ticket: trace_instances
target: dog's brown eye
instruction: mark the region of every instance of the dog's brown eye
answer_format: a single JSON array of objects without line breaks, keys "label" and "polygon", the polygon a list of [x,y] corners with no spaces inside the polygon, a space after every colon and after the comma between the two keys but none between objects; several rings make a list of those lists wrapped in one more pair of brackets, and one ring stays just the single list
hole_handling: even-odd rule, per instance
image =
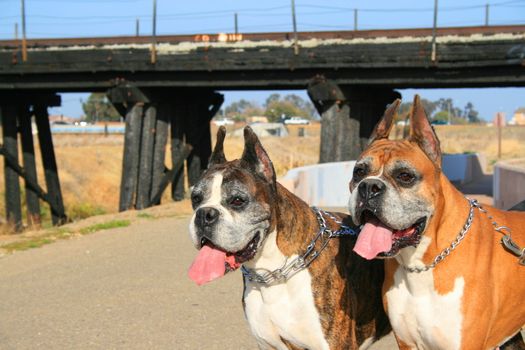
[{"label": "dog's brown eye", "polygon": [[245,202],[245,200],[239,197],[233,197],[230,201],[230,205],[235,206],[233,207],[238,207],[242,206]]},{"label": "dog's brown eye", "polygon": [[397,179],[402,182],[405,183],[409,183],[413,181],[414,177],[412,174],[405,172],[401,172],[401,173],[397,175]]}]

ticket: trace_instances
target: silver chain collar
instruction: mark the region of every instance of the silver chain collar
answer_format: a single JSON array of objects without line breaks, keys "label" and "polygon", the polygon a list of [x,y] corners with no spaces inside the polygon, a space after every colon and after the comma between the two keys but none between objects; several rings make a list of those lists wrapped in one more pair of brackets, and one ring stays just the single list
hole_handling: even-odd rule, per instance
[{"label": "silver chain collar", "polygon": [[[469,202],[470,206],[469,214],[464,226],[450,246],[442,250],[440,254],[436,256],[431,264],[421,267],[413,267],[403,266],[406,271],[420,273],[433,268],[447,257],[459,245],[466,235],[472,224],[474,216],[474,208],[478,208],[479,211],[487,215],[496,231],[505,234],[501,241],[504,246],[512,253],[519,257],[519,262],[521,265],[525,265],[525,248],[522,249],[512,240],[510,228],[498,225],[483,207],[479,204],[477,200],[467,198]],[[504,231],[508,232],[506,235]]]},{"label": "silver chain collar", "polygon": [[[307,247],[305,252],[301,255],[296,257],[290,261],[286,259],[281,267],[272,271],[264,269],[257,269],[263,272],[257,272],[244,266],[240,267],[243,275],[248,281],[268,285],[276,283],[284,282],[302,270],[308,267],[320,254],[327,246],[331,238],[339,237],[349,235],[356,236],[356,231],[345,225],[332,214],[313,207],[319,223],[319,230]],[[324,215],[327,216],[340,226],[339,230],[333,231],[328,228]],[[315,249],[318,241],[320,245],[318,249]]]},{"label": "silver chain collar", "polygon": [[482,206],[478,204],[478,207],[480,211],[486,214],[489,219],[490,219],[495,231],[503,234],[501,241],[502,245],[510,252],[518,257],[519,264],[525,266],[525,248],[520,248],[512,239],[511,229],[506,226],[500,226],[494,221],[492,216],[488,214],[488,213]]}]

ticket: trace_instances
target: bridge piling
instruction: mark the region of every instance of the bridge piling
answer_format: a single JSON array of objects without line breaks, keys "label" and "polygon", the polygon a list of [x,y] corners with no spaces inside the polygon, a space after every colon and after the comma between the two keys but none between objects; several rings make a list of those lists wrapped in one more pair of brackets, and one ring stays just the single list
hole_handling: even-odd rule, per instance
[{"label": "bridge piling", "polygon": [[387,105],[391,103],[396,99],[401,97],[400,93],[388,87],[374,86],[347,86],[343,88],[350,110],[350,118],[355,119],[358,123],[359,127],[358,132],[360,148],[361,151],[358,154],[368,145],[369,138],[375,126],[384,113]]},{"label": "bridge piling", "polygon": [[1,106],[2,116],[3,148],[7,157],[4,157],[5,194],[5,199],[6,217],[8,224],[12,225],[17,232],[21,231],[22,227],[22,218],[20,192],[20,187],[18,175],[11,165],[8,163],[7,156],[18,160],[17,127],[17,117],[18,109],[16,105],[10,104]]},{"label": "bridge piling", "polygon": [[[119,81],[118,85],[107,92],[108,97],[121,114],[127,105],[126,116],[126,125],[119,210],[140,209],[159,204],[162,193],[168,184],[172,182],[172,197],[175,201],[184,199],[185,183],[184,161],[186,162],[188,178],[190,186],[195,183],[207,166],[208,159],[211,154],[211,144],[210,121],[222,104],[223,96],[208,89],[179,90],[171,89],[140,89],[129,82]],[[169,128],[171,122],[171,148],[172,170],[167,169],[164,163]]]},{"label": "bridge piling", "polygon": [[119,211],[124,211],[134,208],[135,193],[137,188],[140,145],[140,137],[142,122],[143,103],[129,104],[125,119],[125,133],[122,170],[120,192]]},{"label": "bridge piling", "polygon": [[49,105],[40,103],[33,106],[38,133],[39,144],[41,149],[42,161],[46,183],[47,192],[51,201],[51,216],[53,225],[60,225],[66,222],[67,220],[65,213],[58,174],[56,159],[54,149],[49,121],[49,117],[47,109]]},{"label": "bridge piling", "polygon": [[154,196],[160,190],[162,179],[166,169],[165,165],[166,147],[168,136],[170,106],[164,102],[158,103],[157,116],[155,128],[155,138],[153,154],[152,184],[151,187],[151,196],[150,201],[152,205],[156,205],[160,204],[160,199],[154,202]]},{"label": "bridge piling", "polygon": [[[185,128],[184,126],[186,106],[177,101],[176,103],[172,105],[171,120],[171,155],[172,167],[174,169],[181,156],[184,151],[185,143],[184,132]],[[175,170],[174,176],[172,182],[172,190],[171,192],[172,200],[176,201],[180,201],[184,199],[184,188],[185,178],[184,167],[182,166]],[[182,164],[185,163],[183,159]]]},{"label": "bridge piling", "polygon": [[[211,138],[210,121],[220,108],[224,100],[223,95],[209,90],[197,90],[192,94],[187,96],[183,95],[177,100],[171,122],[172,141],[172,162],[174,167],[177,163],[181,155],[185,150],[185,145],[189,145],[192,149],[186,161],[188,180],[189,187],[196,182],[207,167],[209,158],[211,154]],[[176,173],[172,186],[172,198],[176,201],[184,199],[184,173],[183,168]]]},{"label": "bridge piling", "polygon": [[[48,106],[60,106],[60,96],[53,93],[39,92],[28,92],[18,93],[4,92],[0,97],[0,109],[2,117],[3,137],[3,144],[0,148],[0,154],[4,156],[6,217],[8,222],[13,225],[16,231],[22,230],[23,226],[21,210],[21,195],[19,177],[24,180],[27,212],[27,222],[28,226],[40,224],[41,220],[39,198],[50,205],[51,217],[53,225],[59,225],[67,221],[63,204],[49,122],[47,111]],[[38,185],[35,157],[35,150],[31,122],[34,113],[38,132],[39,142],[44,170],[47,192]],[[18,132],[20,135],[22,152],[23,166],[19,164],[18,151]]]},{"label": "bridge piling", "polygon": [[349,86],[340,86],[322,76],[316,76],[308,83],[308,94],[321,117],[321,130],[320,163],[329,162],[355,160],[366,146],[373,128],[381,116],[387,104],[400,97],[399,93],[387,88],[368,86],[353,87]]},{"label": "bridge piling", "polygon": [[37,177],[34,146],[31,122],[32,118],[32,114],[27,105],[21,105],[18,114],[18,122],[20,131],[22,151],[23,153],[23,167],[26,173],[25,184],[27,215],[27,221],[29,226],[39,226],[41,222],[40,211],[40,205],[38,195],[35,190],[31,186],[29,182],[38,183]]},{"label": "bridge piling", "polygon": [[157,108],[155,104],[150,104],[146,106],[144,114],[142,128],[140,147],[139,170],[137,189],[136,209],[144,209],[149,205],[152,186],[153,166],[154,154],[155,132]]}]

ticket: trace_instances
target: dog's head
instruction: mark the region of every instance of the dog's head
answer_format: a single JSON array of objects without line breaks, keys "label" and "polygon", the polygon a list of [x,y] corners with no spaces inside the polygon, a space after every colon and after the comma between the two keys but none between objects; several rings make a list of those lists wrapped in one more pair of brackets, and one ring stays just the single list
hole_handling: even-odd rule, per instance
[{"label": "dog's head", "polygon": [[218,132],[216,145],[210,159],[210,166],[193,188],[191,194],[191,199],[194,212],[189,229],[194,246],[200,251],[189,272],[190,277],[200,285],[221,276],[226,272],[237,269],[243,263],[255,257],[271,226],[272,203],[276,190],[275,172],[271,161],[256,135],[249,126],[244,129],[245,146],[241,160],[227,161],[224,155],[223,144],[226,132],[225,128],[221,127]]},{"label": "dog's head", "polygon": [[357,160],[349,187],[351,193],[349,209],[355,223],[363,226],[354,251],[368,259],[376,257],[393,257],[402,249],[409,246],[417,246],[434,211],[440,189],[441,157],[439,141],[428,119],[418,96],[416,94],[410,114],[410,135],[403,140],[392,140],[388,139],[401,100],[397,100],[389,106],[384,115],[374,129],[368,146]]}]

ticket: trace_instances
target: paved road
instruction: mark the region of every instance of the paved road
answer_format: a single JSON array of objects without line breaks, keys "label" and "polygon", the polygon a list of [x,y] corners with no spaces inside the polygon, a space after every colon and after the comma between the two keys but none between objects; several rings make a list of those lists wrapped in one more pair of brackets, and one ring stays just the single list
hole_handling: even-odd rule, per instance
[{"label": "paved road", "polygon": [[168,219],[146,220],[129,227],[100,232],[5,257],[0,260],[0,349],[244,349],[256,348],[244,320],[240,301],[241,289],[240,273],[232,274],[210,285],[197,288],[186,276],[186,271],[195,253],[187,235],[188,219]]},{"label": "paved road", "polygon": [[[186,276],[186,271],[195,254],[187,236],[188,219],[165,218],[154,220],[144,220],[129,227],[100,232],[0,258],[0,349],[257,349],[243,316],[241,304],[241,277],[239,271],[203,287],[197,287]],[[392,349],[390,345],[382,349]]]}]

